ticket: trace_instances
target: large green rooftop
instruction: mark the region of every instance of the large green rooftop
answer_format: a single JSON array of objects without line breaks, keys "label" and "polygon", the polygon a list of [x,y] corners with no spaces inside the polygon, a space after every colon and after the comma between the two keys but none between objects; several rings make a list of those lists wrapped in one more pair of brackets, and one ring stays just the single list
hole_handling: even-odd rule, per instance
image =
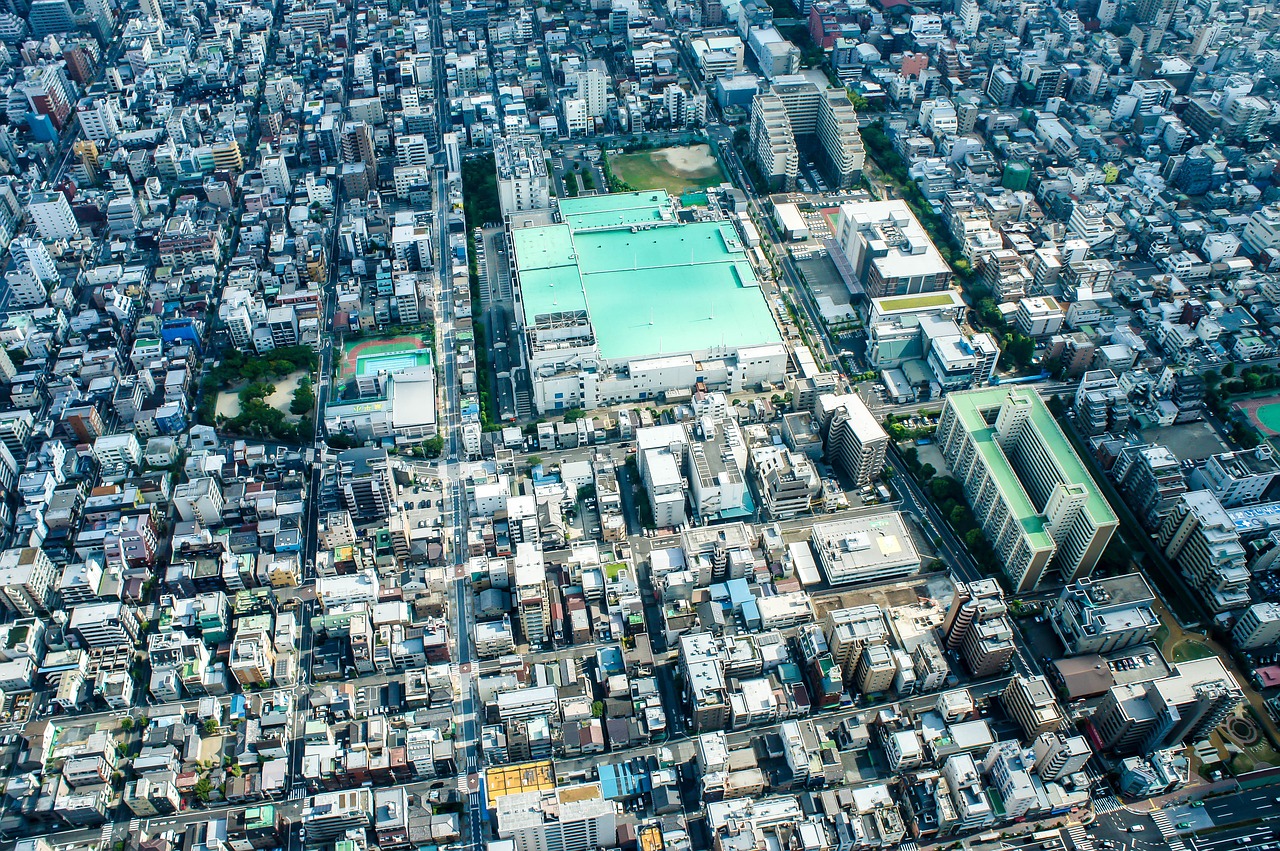
[{"label": "large green rooftop", "polygon": [[[1067,438],[1039,395],[1033,389],[998,387],[949,394],[948,399],[981,446],[983,442],[977,435],[981,431],[990,447],[982,450],[1010,505],[1022,517],[1024,502],[1027,511],[1039,516],[1003,452],[994,440],[994,428],[986,423],[984,412],[998,409],[1011,394],[1027,402],[1031,423],[1041,443],[1050,455],[1063,484],[1083,486],[1088,495],[1086,509],[1096,526],[1117,522],[1114,513]],[[998,460],[987,454],[988,450],[998,454]]]},{"label": "large green rooftop", "polygon": [[738,235],[729,222],[676,223],[671,198],[661,191],[562,199],[560,209],[565,224],[515,230],[512,235],[526,325],[555,313],[587,310],[602,356],[611,361],[781,342],[781,337]]}]

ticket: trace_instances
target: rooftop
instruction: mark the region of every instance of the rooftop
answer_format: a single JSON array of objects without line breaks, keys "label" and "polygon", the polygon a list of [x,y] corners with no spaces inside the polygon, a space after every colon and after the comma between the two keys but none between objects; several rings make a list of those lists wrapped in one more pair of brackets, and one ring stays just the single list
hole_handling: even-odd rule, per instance
[{"label": "rooftop", "polygon": [[737,233],[728,222],[675,223],[671,198],[661,191],[562,199],[559,208],[566,223],[512,231],[526,325],[555,314],[586,311],[595,330],[601,355],[608,360],[628,360],[658,355],[776,343],[782,339]]}]

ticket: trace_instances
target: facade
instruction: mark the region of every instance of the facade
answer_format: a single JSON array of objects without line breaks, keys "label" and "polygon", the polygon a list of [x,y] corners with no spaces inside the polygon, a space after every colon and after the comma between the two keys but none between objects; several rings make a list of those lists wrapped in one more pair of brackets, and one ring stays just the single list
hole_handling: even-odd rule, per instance
[{"label": "facade", "polygon": [[967,583],[959,583],[941,629],[944,645],[947,650],[957,653],[974,676],[983,676],[1007,670],[1011,664],[1015,651],[1012,625],[1008,617],[1008,610],[1001,587],[995,580],[988,579]]},{"label": "facade", "polygon": [[1273,487],[1280,478],[1280,462],[1275,458],[1270,446],[1264,443],[1249,451],[1222,453],[1210,456],[1203,465],[1194,469],[1189,477],[1192,489],[1211,491],[1223,508],[1233,508],[1256,503],[1274,498],[1277,488]]},{"label": "facade", "polygon": [[27,210],[42,240],[74,240],[80,237],[80,229],[66,195],[60,192],[40,192],[32,194]]},{"label": "facade", "polygon": [[962,485],[977,521],[996,551],[1013,586],[1019,592],[1038,587],[1047,570],[1055,569],[1069,581],[1090,575],[1119,522],[1052,416],[1034,390],[994,388],[949,394],[941,414],[936,440],[950,469]]},{"label": "facade", "polygon": [[382,519],[390,515],[395,498],[395,484],[391,474],[387,452],[381,449],[349,449],[339,454],[337,458],[338,482],[344,505],[353,517],[361,520]]},{"label": "facade", "polygon": [[496,830],[499,838],[513,840],[516,851],[589,851],[593,849],[613,847],[617,844],[617,822],[614,802],[605,798],[600,783],[587,783],[543,791],[520,792],[499,797],[496,802]]}]

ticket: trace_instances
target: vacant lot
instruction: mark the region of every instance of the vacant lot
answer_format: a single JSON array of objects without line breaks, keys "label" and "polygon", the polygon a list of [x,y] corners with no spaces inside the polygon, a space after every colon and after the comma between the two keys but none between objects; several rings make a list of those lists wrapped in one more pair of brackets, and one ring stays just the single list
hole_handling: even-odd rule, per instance
[{"label": "vacant lot", "polygon": [[[289,408],[293,396],[306,372],[299,370],[283,378],[269,381],[275,387],[275,391],[264,400],[268,405],[285,413],[291,419],[298,419],[290,413]],[[236,385],[232,389],[218,393],[216,414],[231,420],[240,414],[239,392],[246,386],[247,382]]]},{"label": "vacant lot", "polygon": [[674,147],[610,156],[609,164],[614,175],[636,190],[664,189],[676,196],[689,192],[719,185],[726,179],[708,145],[700,144],[686,147]]}]

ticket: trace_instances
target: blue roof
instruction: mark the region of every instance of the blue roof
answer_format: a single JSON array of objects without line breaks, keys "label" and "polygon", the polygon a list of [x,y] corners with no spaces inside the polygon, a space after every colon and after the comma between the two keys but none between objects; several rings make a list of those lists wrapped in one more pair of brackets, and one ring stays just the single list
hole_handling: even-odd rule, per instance
[{"label": "blue roof", "polygon": [[609,799],[630,798],[646,793],[651,789],[651,779],[647,770],[637,771],[631,762],[617,764],[601,763],[598,767],[598,775],[604,797]]}]

